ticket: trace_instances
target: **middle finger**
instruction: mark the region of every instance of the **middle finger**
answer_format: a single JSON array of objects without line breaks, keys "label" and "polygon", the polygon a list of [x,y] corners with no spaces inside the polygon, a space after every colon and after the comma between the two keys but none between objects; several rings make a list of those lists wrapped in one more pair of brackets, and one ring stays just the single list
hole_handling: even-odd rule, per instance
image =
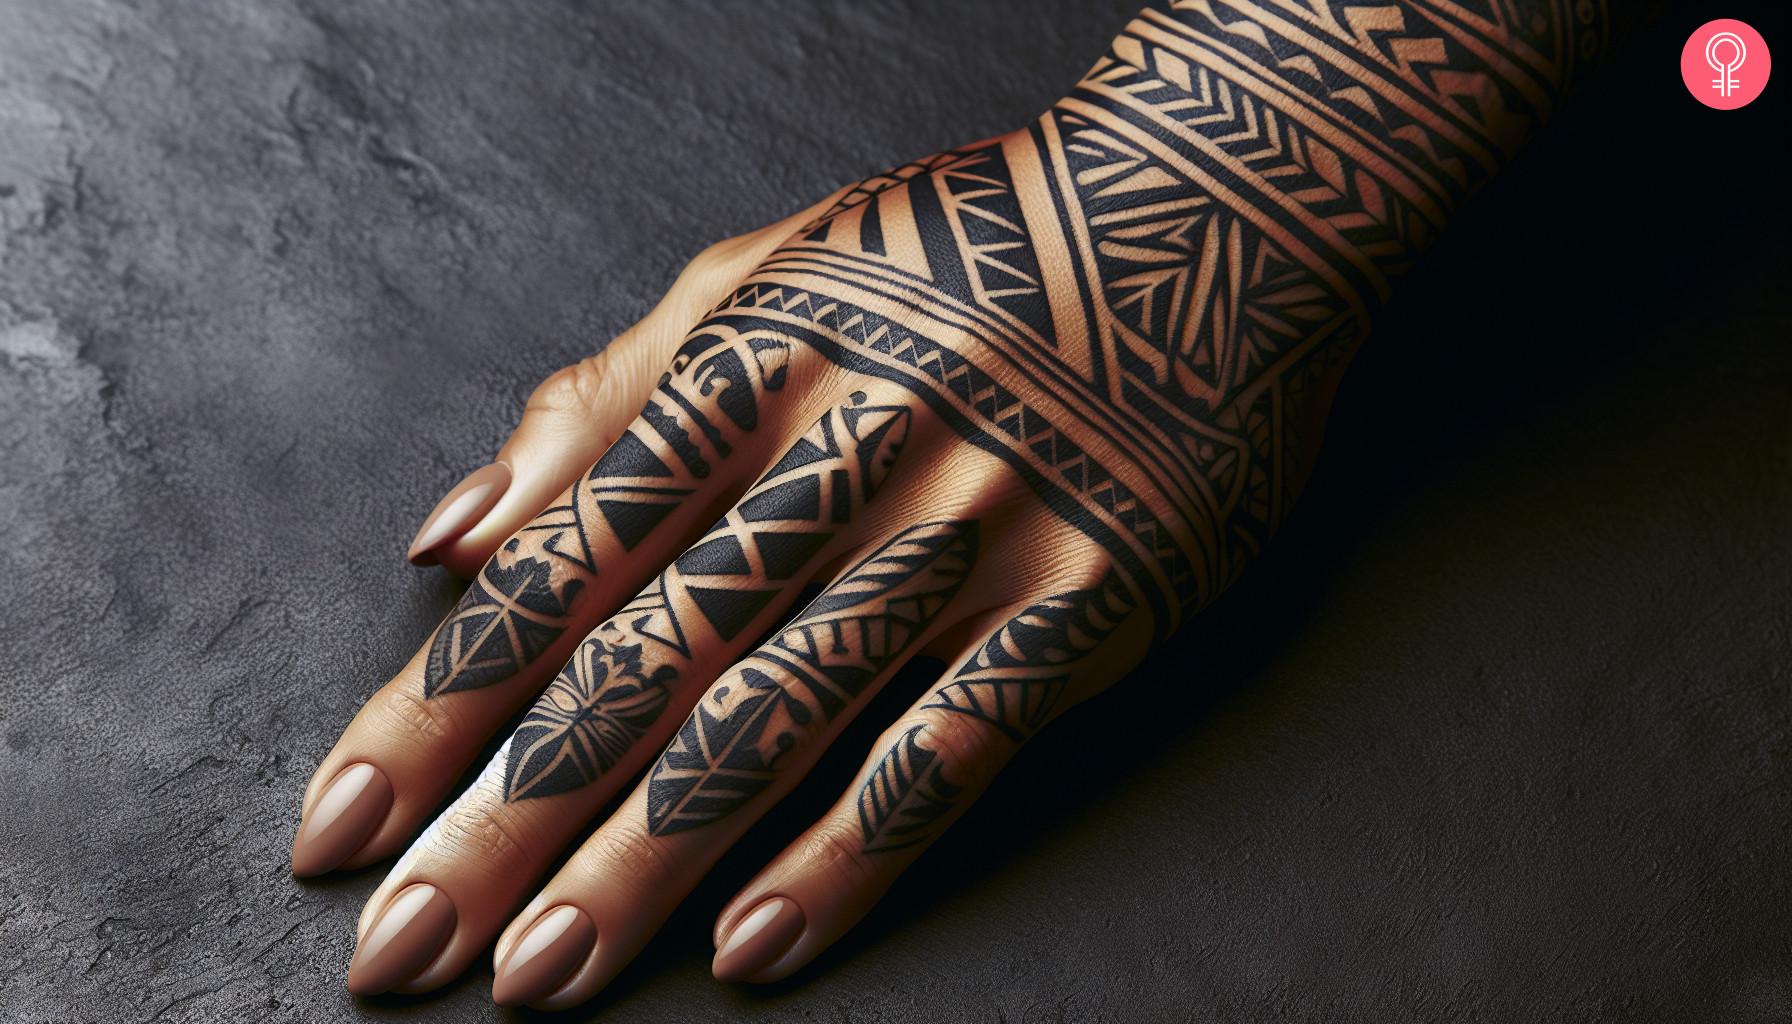
[{"label": "middle finger", "polygon": [[[764,631],[826,561],[855,542],[861,509],[879,490],[917,426],[905,392],[856,392],[818,419],[723,518],[622,610],[591,633],[477,781],[409,850],[369,901],[362,915],[363,947],[351,969],[350,987],[358,992],[427,989],[458,974],[496,933],[536,878],[591,816],[664,744],[704,687]],[[455,912],[441,919],[453,938],[430,948],[412,943],[398,960],[372,948],[368,924],[402,889],[428,882]],[[442,951],[424,975],[416,974],[437,947]]]}]

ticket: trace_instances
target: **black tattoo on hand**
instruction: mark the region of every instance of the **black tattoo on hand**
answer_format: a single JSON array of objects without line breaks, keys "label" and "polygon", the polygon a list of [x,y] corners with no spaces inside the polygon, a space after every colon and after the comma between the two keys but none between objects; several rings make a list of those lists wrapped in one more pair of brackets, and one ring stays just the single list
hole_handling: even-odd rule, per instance
[{"label": "black tattoo on hand", "polygon": [[917,741],[927,726],[918,724],[905,731],[882,760],[860,792],[857,803],[865,854],[888,852],[910,847],[928,837],[940,818],[952,808],[963,789],[944,779],[938,754]]},{"label": "black tattoo on hand", "polygon": [[1077,662],[1089,654],[1119,626],[1134,609],[1133,600],[1118,574],[1110,570],[1099,585],[1089,589],[1067,592],[1032,605],[1010,620],[922,706],[970,715],[1018,743],[1031,736],[1051,716],[1070,679]]},{"label": "black tattoo on hand", "polygon": [[[568,792],[594,782],[658,721],[677,682],[691,672],[693,652],[689,631],[707,626],[723,643],[734,641],[775,600],[802,585],[826,546],[877,493],[896,463],[911,428],[912,412],[906,405],[874,403],[865,392],[856,392],[843,404],[820,418],[707,534],[584,643],[517,730],[506,769],[506,799],[513,801]],[[698,376],[717,394],[737,378],[719,371]],[[642,455],[630,453],[627,475],[645,478]],[[737,363],[710,361],[701,365],[739,368]],[[736,402],[733,415],[745,420],[744,406]]]},{"label": "black tattoo on hand", "polygon": [[787,626],[735,669],[734,681],[718,687],[700,702],[651,772],[648,782],[648,824],[653,835],[668,835],[705,825],[736,811],[773,782],[786,755],[820,731],[912,648],[947,606],[968,575],[976,557],[978,532],[976,522],[937,522],[906,529],[842,575]]}]

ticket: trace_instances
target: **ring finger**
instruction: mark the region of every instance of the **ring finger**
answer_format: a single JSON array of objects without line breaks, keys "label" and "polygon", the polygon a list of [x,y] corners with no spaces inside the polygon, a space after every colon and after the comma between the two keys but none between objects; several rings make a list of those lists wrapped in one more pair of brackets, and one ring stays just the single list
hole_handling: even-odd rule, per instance
[{"label": "ring finger", "polygon": [[454,976],[487,944],[541,872],[585,823],[665,743],[705,686],[769,627],[815,572],[862,536],[862,510],[884,484],[905,446],[916,446],[917,418],[899,391],[872,396],[860,390],[820,417],[726,515],[631,602],[587,638],[473,787],[432,825],[374,894],[363,914],[363,928],[390,903],[403,909],[396,895],[417,885],[432,885],[437,902],[453,908],[452,923],[439,923],[441,942],[393,946],[366,941],[351,970],[350,987],[359,992],[427,989]]},{"label": "ring finger", "polygon": [[969,493],[935,498],[930,506],[949,517],[882,533],[883,541],[838,577],[816,601],[715,683],[696,706],[644,781],[507,929],[494,954],[499,972],[493,998],[502,1003],[562,1009],[589,998],[635,955],[686,893],[744,831],[803,777],[822,751],[908,656],[990,603],[1004,600],[1019,546],[1000,543],[979,555],[983,536],[1014,536],[1002,526],[1012,511]]}]

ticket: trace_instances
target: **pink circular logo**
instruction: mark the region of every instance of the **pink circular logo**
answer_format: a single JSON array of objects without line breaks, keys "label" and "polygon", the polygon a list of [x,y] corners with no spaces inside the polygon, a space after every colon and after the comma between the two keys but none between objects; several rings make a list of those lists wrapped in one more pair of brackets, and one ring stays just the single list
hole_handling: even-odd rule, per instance
[{"label": "pink circular logo", "polygon": [[1693,32],[1683,48],[1681,66],[1683,80],[1693,96],[1708,107],[1726,110],[1743,107],[1758,97],[1768,81],[1771,65],[1768,47],[1760,34],[1744,22],[1733,19],[1718,19],[1706,23]]}]

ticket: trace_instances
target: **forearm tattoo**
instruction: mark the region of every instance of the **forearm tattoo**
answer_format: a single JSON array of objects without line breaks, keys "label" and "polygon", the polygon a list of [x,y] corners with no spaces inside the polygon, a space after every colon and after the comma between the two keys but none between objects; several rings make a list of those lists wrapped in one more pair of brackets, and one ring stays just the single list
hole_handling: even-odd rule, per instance
[{"label": "forearm tattoo", "polygon": [[[773,253],[701,322],[637,423],[572,494],[497,555],[433,641],[425,684],[430,695],[494,684],[531,662],[567,629],[596,574],[592,539],[607,531],[624,551],[636,548],[755,431],[791,360],[820,357],[924,408],[962,440],[1004,460],[1047,507],[1101,548],[1112,571],[1099,585],[1030,607],[930,698],[929,706],[1018,741],[1051,716],[1073,662],[1136,609],[1160,640],[1230,585],[1282,524],[1308,475],[1332,390],[1397,278],[1602,56],[1610,33],[1603,0],[1360,3],[1320,0],[1171,0],[1140,13],[1065,98],[1025,130],[905,165],[860,183]],[[598,778],[655,723],[682,681],[721,670],[693,664],[693,631],[730,643],[812,572],[822,550],[870,496],[907,430],[910,407],[879,403],[832,412],[725,519],[589,640],[527,718],[509,754],[509,799],[564,793]],[[713,822],[763,791],[794,747],[841,713],[943,608],[977,551],[974,523],[934,523],[902,535],[851,571],[699,704],[648,778],[648,825],[660,836]],[[867,849],[891,849],[922,833],[956,797],[923,730],[908,733],[860,797]]]}]

